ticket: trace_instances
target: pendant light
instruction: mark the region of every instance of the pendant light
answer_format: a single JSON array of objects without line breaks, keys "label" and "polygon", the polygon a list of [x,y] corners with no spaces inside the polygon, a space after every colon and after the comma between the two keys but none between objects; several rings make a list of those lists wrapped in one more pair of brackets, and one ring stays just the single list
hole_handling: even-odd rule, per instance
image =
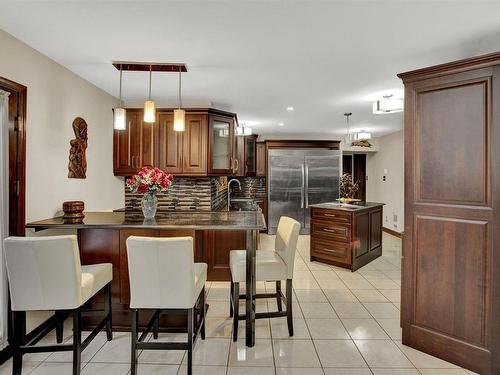
[{"label": "pendant light", "polygon": [[352,112],[348,112],[344,113],[344,115],[346,117],[347,129],[347,133],[345,137],[344,138],[344,143],[348,145],[350,145],[352,140],[352,136],[350,133],[350,128],[349,119],[352,114]]},{"label": "pendant light", "polygon": [[389,95],[384,95],[382,100],[379,100],[373,103],[372,110],[373,114],[384,114],[402,112],[404,104],[403,99],[399,98],[393,98],[393,94],[387,94]]},{"label": "pendant light", "polygon": [[149,81],[149,94],[148,99],[144,104],[144,119],[143,117],[144,122],[149,123],[154,123],[155,121],[155,103],[151,98],[152,73],[152,67],[150,64]]},{"label": "pendant light", "polygon": [[178,95],[178,108],[174,110],[174,123],[173,127],[174,131],[176,131],[181,132],[185,130],[185,110],[181,109],[182,105],[181,96],[181,78],[182,68],[183,67],[179,66]]},{"label": "pendant light", "polygon": [[126,128],[126,111],[124,107],[123,109],[122,96],[122,67],[120,64],[120,74],[119,95],[119,100],[118,107],[114,109],[114,129],[117,130],[125,130]]}]

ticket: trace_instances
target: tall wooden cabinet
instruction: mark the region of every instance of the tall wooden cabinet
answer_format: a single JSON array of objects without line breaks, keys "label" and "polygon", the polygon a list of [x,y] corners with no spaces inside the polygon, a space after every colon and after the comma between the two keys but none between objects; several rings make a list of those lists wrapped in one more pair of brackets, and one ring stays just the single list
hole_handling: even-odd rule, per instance
[{"label": "tall wooden cabinet", "polygon": [[403,343],[410,346],[485,375],[499,375],[500,369],[500,53],[497,53],[401,74],[405,87],[405,227],[403,247],[402,310]]}]

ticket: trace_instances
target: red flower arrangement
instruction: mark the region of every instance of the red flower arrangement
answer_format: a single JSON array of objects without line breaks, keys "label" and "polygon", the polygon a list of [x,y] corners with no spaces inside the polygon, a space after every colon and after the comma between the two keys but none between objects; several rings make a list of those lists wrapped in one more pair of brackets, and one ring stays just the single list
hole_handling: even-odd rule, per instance
[{"label": "red flower arrangement", "polygon": [[162,193],[167,192],[171,184],[173,179],[173,175],[167,173],[158,168],[153,168],[143,167],[139,172],[139,173],[126,180],[126,185],[133,193],[150,194],[154,195],[157,193]]}]

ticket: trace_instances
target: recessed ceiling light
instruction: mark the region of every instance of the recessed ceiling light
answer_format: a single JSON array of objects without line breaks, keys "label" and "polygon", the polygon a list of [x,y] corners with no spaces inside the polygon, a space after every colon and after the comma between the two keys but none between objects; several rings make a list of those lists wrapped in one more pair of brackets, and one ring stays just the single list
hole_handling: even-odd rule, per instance
[{"label": "recessed ceiling light", "polygon": [[277,125],[282,126],[286,125],[285,124],[281,122]]},{"label": "recessed ceiling light", "polygon": [[294,109],[294,107],[293,106],[290,106],[286,107],[286,110],[289,111],[293,111]]}]

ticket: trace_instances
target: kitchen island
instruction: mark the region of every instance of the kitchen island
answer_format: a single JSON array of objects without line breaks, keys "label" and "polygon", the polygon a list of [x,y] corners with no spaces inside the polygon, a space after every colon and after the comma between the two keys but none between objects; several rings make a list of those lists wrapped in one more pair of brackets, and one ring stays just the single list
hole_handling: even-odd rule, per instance
[{"label": "kitchen island", "polygon": [[[45,229],[72,230],[77,231],[82,264],[113,263],[112,299],[113,307],[113,325],[115,329],[129,330],[131,320],[129,311],[130,293],[126,247],[126,239],[131,236],[169,237],[182,236],[191,236],[194,240],[194,253],[195,261],[202,262],[214,254],[206,251],[205,244],[210,241],[210,234],[225,231],[236,231],[245,235],[247,254],[247,278],[246,286],[247,306],[246,342],[248,346],[253,346],[255,341],[255,305],[249,297],[255,295],[255,255],[259,232],[267,227],[262,212],[178,212],[174,211],[158,213],[155,219],[145,220],[140,212],[87,212],[80,222],[67,221],[59,217],[29,223],[25,226],[36,231]],[[162,317],[161,326],[184,326],[184,321],[178,317]],[[103,296],[98,296],[93,303],[93,309],[103,304]],[[141,316],[140,324],[145,326],[151,316]],[[88,327],[98,322],[89,317],[85,322]],[[214,236],[214,246],[218,246]]]},{"label": "kitchen island", "polygon": [[383,203],[365,202],[346,204],[331,202],[311,205],[310,257],[311,261],[318,261],[349,269],[354,271],[367,264],[382,255],[382,211]]}]

